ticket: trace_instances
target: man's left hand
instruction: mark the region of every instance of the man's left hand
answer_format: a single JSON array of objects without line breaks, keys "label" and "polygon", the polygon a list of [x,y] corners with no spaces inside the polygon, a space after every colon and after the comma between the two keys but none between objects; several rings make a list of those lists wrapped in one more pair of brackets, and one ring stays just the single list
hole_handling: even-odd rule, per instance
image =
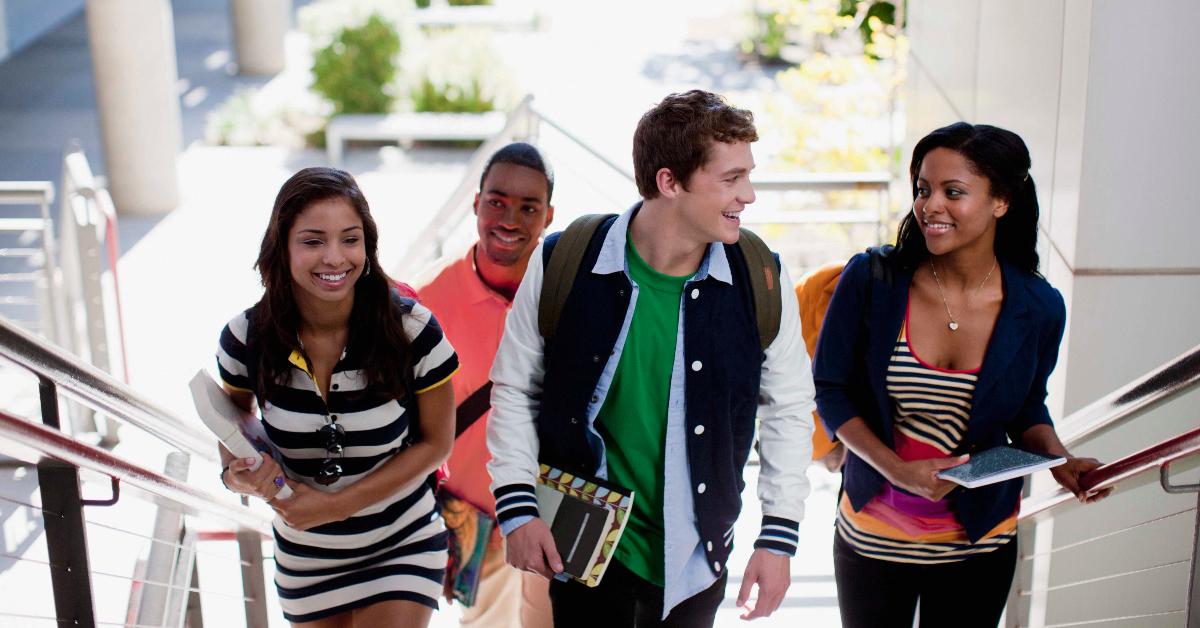
[{"label": "man's left hand", "polygon": [[[754,551],[746,568],[737,600],[737,607],[744,608],[748,611],[740,616],[744,621],[770,616],[780,605],[790,585],[790,557],[786,555],[779,555],[761,548]],[[757,585],[757,596],[753,606],[748,606],[752,586]]]}]

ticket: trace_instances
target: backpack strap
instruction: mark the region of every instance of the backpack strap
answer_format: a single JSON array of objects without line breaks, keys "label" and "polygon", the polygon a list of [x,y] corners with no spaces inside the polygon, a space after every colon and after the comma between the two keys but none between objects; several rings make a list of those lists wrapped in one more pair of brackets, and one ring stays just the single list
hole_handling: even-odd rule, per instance
[{"label": "backpack strap", "polygon": [[616,214],[589,214],[576,219],[560,235],[544,268],[543,282],[539,299],[538,322],[540,335],[546,340],[552,338],[585,253],[596,231],[603,222]]},{"label": "backpack strap", "polygon": [[760,348],[764,352],[775,339],[779,331],[782,308],[779,263],[765,243],[752,231],[742,228],[737,245],[745,259],[752,290],[760,342]]}]

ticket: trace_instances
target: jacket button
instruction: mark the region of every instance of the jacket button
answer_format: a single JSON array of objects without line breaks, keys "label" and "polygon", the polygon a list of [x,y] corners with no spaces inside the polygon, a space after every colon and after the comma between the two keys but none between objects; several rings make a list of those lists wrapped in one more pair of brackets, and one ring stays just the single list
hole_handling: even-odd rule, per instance
[{"label": "jacket button", "polygon": [[599,363],[601,359],[602,358],[598,355],[593,355],[592,358],[593,363]]},{"label": "jacket button", "polygon": [[569,419],[571,424],[576,424],[578,423],[577,418],[573,417]]},{"label": "jacket button", "polygon": [[693,288],[690,294],[691,298],[694,300],[698,298],[699,296],[699,292],[698,288]]},{"label": "jacket button", "polygon": [[705,427],[702,425],[697,425],[694,429],[694,434],[698,435],[702,435],[705,431]]},{"label": "jacket button", "polygon": [[710,541],[706,543],[706,548],[708,552],[712,552],[713,550],[713,543]]},{"label": "jacket button", "polygon": [[702,483],[698,484],[697,489],[696,489],[698,493],[703,494],[706,490],[706,485],[705,483]]},{"label": "jacket button", "polygon": [[701,370],[703,366],[701,361],[697,360],[692,362],[691,367],[692,370],[697,372]]},{"label": "jacket button", "polygon": [[625,289],[620,289],[618,290],[618,294],[620,297],[624,297],[626,293]]},{"label": "jacket button", "polygon": [[719,563],[714,561],[713,563],[713,567],[714,571],[719,573],[721,571],[721,567]]},{"label": "jacket button", "polygon": [[339,388],[339,384],[333,383],[335,384],[331,384],[331,389],[334,390],[338,390]]},{"label": "jacket button", "polygon": [[599,401],[599,396],[597,395],[593,395],[591,398],[591,402],[594,403]]}]

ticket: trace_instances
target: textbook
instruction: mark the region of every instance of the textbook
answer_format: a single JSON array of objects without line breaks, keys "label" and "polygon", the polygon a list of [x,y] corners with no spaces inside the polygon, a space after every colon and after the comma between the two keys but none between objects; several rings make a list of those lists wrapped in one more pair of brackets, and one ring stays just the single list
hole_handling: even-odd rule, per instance
[{"label": "textbook", "polygon": [[[262,425],[256,416],[237,406],[221,386],[216,383],[202,368],[189,383],[195,408],[201,420],[217,437],[224,446],[236,457],[257,459],[250,469],[256,471],[262,462],[261,452],[277,457]],[[293,491],[285,484],[276,495],[276,499],[288,499]]]},{"label": "textbook", "polygon": [[972,455],[968,462],[939,472],[938,477],[958,484],[968,488],[975,488],[1023,476],[1065,463],[1066,458],[1034,453],[1007,446],[997,446]]},{"label": "textbook", "polygon": [[494,525],[492,518],[466,501],[454,496],[443,488],[438,495],[439,506],[446,526],[450,533],[448,547],[449,556],[444,579],[444,593],[447,599],[457,601],[465,607],[473,607],[477,595],[483,562]]},{"label": "textbook", "polygon": [[535,490],[540,516],[548,525],[563,563],[564,574],[590,587],[598,586],[627,523],[634,498],[633,492],[596,479],[585,478],[542,464]]}]

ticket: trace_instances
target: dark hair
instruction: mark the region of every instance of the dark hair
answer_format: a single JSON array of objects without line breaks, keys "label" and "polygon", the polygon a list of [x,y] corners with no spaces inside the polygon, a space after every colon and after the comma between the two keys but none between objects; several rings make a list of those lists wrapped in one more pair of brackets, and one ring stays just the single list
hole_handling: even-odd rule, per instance
[{"label": "dark hair", "polygon": [[265,291],[259,302],[252,308],[249,336],[251,355],[257,355],[257,375],[254,382],[254,392],[260,405],[265,405],[271,387],[282,383],[290,368],[288,359],[292,352],[301,349],[298,338],[299,313],[294,296],[289,261],[288,234],[298,215],[313,203],[333,197],[343,198],[354,208],[363,223],[365,252],[369,271],[361,274],[354,287],[354,302],[349,324],[351,337],[366,333],[369,339],[356,338],[354,346],[362,348],[361,365],[368,382],[382,387],[396,398],[404,396],[410,377],[410,343],[403,329],[402,316],[392,300],[392,283],[380,265],[377,256],[378,231],[364,196],[351,175],[335,168],[315,167],[300,170],[284,183],[277,195],[256,263]]},{"label": "dark hair", "polygon": [[547,184],[547,195],[546,202],[549,203],[554,187],[554,170],[539,149],[530,144],[523,142],[513,142],[495,152],[489,159],[482,172],[479,185],[481,192],[487,176],[494,165],[504,163],[530,168],[539,172],[545,176]]},{"label": "dark hair", "polygon": [[[910,166],[910,175],[914,200],[917,193],[917,181],[923,159],[932,149],[945,148],[961,154],[969,163],[974,173],[988,179],[990,196],[1007,201],[1009,210],[997,221],[994,248],[997,256],[1032,274],[1038,273],[1039,257],[1036,249],[1039,209],[1035,185],[1029,172],[1031,165],[1029,152],[1023,140],[1014,132],[988,125],[975,125],[959,122],[930,132],[915,145]],[[894,256],[897,263],[906,268],[914,268],[930,255],[918,222],[913,212],[909,211],[899,225]]]},{"label": "dark hair", "polygon": [[708,161],[713,143],[755,142],[758,138],[751,111],[732,107],[721,95],[701,90],[692,90],[682,94],[672,93],[642,116],[635,131],[633,142],[633,158],[636,184],[640,195],[646,200],[658,198],[657,173],[661,168],[668,168],[685,189],[692,174]]}]

